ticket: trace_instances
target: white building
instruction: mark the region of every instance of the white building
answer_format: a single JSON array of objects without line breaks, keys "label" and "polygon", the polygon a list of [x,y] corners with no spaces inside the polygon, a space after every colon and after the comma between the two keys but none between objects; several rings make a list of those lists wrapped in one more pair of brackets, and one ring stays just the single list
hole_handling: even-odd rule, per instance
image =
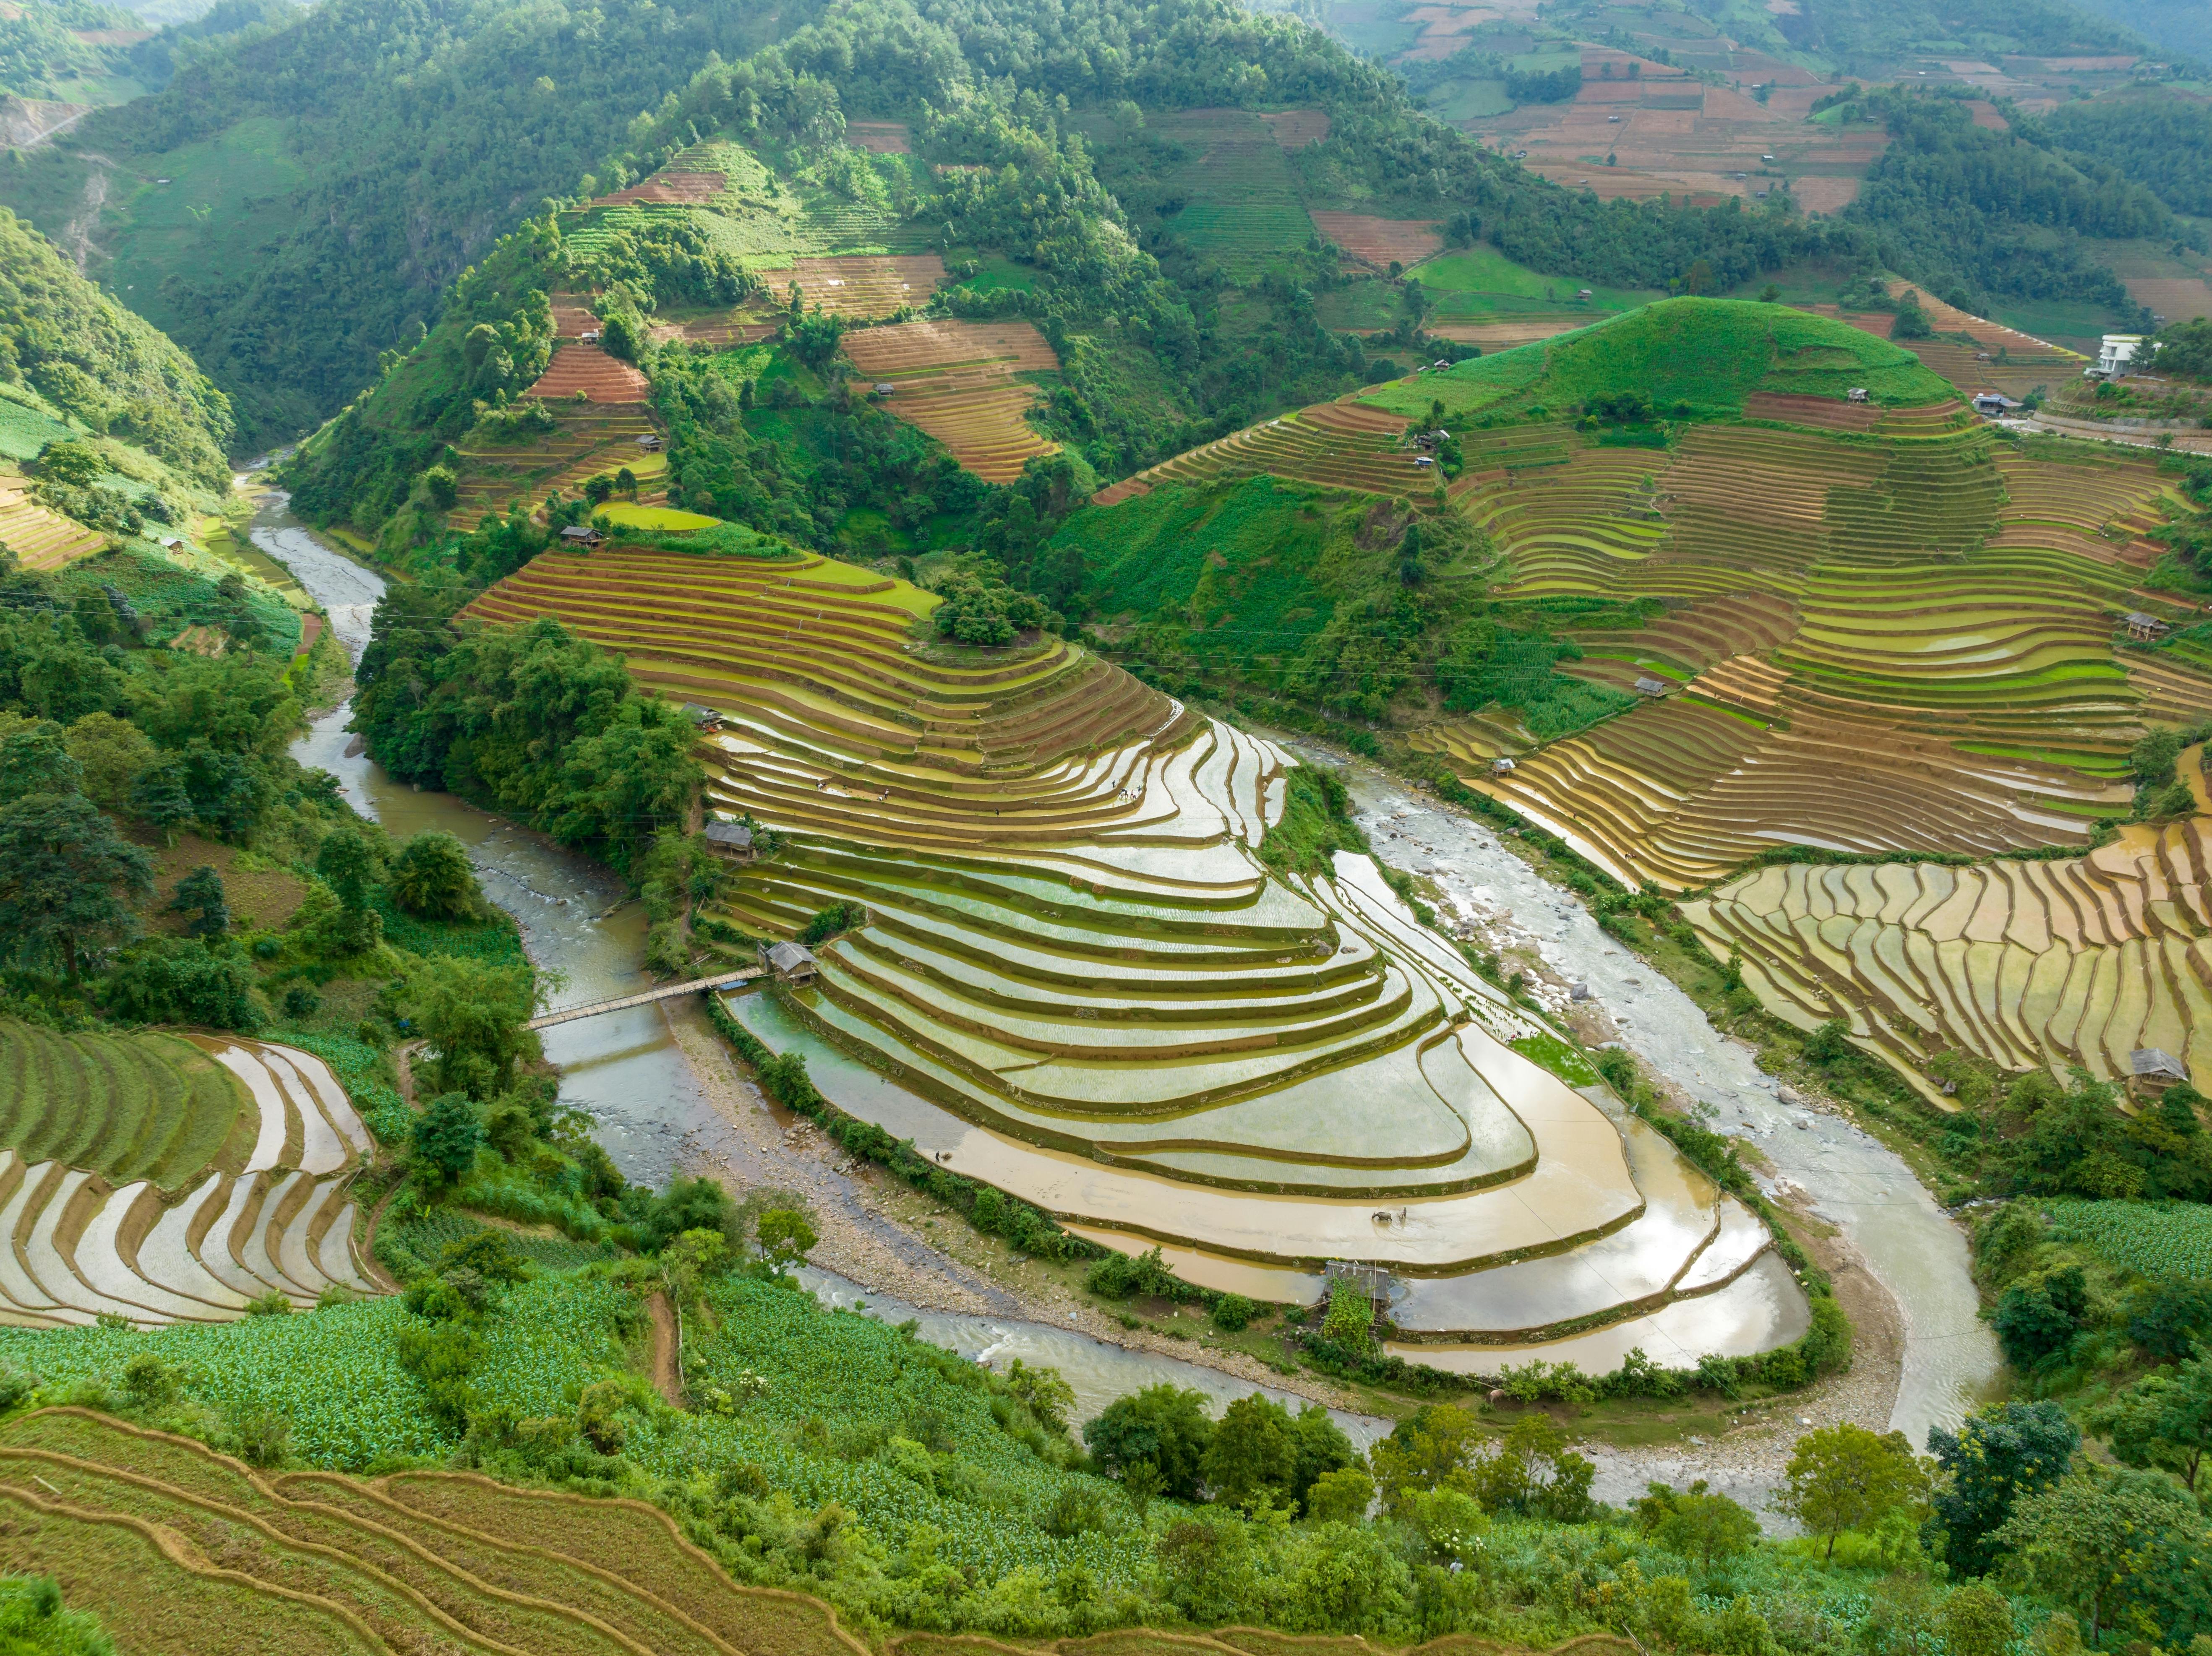
[{"label": "white building", "polygon": [[2094,367],[2084,370],[2085,377],[2117,378],[2124,376],[2146,343],[2144,335],[2107,334],[2103,336],[2097,361]]}]

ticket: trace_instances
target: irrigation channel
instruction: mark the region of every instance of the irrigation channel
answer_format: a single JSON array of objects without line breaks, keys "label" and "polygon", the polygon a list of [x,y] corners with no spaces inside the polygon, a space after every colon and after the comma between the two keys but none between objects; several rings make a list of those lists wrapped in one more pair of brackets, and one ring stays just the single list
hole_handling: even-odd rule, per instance
[{"label": "irrigation channel", "polygon": [[[451,796],[396,782],[356,749],[348,702],[319,717],[291,751],[299,761],[337,774],[349,803],[398,837],[434,828],[453,833],[467,846],[488,897],[518,920],[530,959],[542,970],[562,974],[552,1010],[622,996],[652,986],[641,968],[644,916],[612,874],[534,833]],[[696,1079],[658,1004],[642,1005],[544,1030],[544,1052],[562,1072],[562,1101],[599,1122],[599,1137],[627,1178],[662,1185],[694,1148],[740,1137]],[[1202,1391],[1220,1404],[1261,1388],[1212,1367],[1180,1362],[1022,1318],[941,1312],[908,1305],[839,1275],[808,1267],[801,1277],[827,1304],[860,1304],[892,1324],[915,1319],[922,1338],[1002,1368],[1015,1358],[1057,1368],[1077,1393],[1076,1417],[1087,1420],[1116,1397],[1164,1380]],[[333,549],[286,511],[281,493],[264,495],[251,530],[252,543],[326,610],[335,635],[357,662],[385,580]],[[1340,1425],[1362,1447],[1389,1429],[1389,1421],[1332,1410]],[[1304,1400],[1271,1389],[1269,1394],[1295,1406]]]}]

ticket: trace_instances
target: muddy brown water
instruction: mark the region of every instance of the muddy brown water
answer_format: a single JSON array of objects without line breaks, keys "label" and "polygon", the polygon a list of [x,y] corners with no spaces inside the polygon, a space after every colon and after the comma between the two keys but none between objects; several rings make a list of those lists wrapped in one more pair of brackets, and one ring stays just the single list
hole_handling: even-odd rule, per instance
[{"label": "muddy brown water", "polygon": [[[541,972],[557,974],[550,1007],[581,1004],[651,986],[642,968],[645,917],[611,872],[538,834],[450,795],[398,782],[357,750],[348,702],[319,717],[290,751],[300,762],[332,772],[350,804],[399,838],[431,828],[451,832],[466,846],[487,896],[519,922],[526,950]],[[711,1105],[657,1006],[647,1005],[560,1026],[543,1033],[545,1054],[561,1071],[561,1100],[598,1122],[598,1136],[627,1179],[659,1186],[696,1152],[738,1139],[740,1130]],[[894,1325],[914,1319],[923,1338],[1001,1369],[1015,1358],[1058,1368],[1077,1394],[1076,1419],[1090,1419],[1115,1398],[1164,1381],[1203,1392],[1218,1407],[1260,1388],[1217,1369],[1125,1348],[1024,1318],[933,1312],[871,1291],[865,1284],[809,1267],[802,1278],[827,1304],[856,1305]],[[336,636],[357,662],[386,579],[349,558],[290,514],[280,493],[264,496],[251,530],[252,543],[325,609]],[[1390,1429],[1388,1420],[1333,1411],[1340,1424],[1363,1447]],[[1295,1408],[1304,1399],[1269,1392]]]}]

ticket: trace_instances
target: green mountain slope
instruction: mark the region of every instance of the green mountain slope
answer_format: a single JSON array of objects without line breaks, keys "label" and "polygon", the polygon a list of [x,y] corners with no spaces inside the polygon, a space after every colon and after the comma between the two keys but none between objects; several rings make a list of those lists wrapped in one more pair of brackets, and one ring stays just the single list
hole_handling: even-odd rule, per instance
[{"label": "green mountain slope", "polygon": [[[51,243],[0,209],[0,487],[15,503],[0,509],[0,536],[24,561],[52,566],[100,547],[106,537],[188,533],[191,520],[218,509],[231,477],[223,451],[234,433],[229,403],[176,344],[81,276]],[[72,458],[41,464],[57,443]]]},{"label": "green mountain slope", "polygon": [[772,27],[773,9],[745,0],[717,0],[679,10],[545,13],[491,0],[336,0],[280,30],[198,54],[161,94],[89,117],[58,143],[0,173],[0,198],[53,232],[105,197],[91,230],[91,272],[189,349],[238,403],[244,445],[288,435],[339,407],[373,373],[379,351],[409,343],[436,313],[439,294],[481,251],[546,197],[570,191],[634,120],[685,82],[713,53],[739,57]]}]

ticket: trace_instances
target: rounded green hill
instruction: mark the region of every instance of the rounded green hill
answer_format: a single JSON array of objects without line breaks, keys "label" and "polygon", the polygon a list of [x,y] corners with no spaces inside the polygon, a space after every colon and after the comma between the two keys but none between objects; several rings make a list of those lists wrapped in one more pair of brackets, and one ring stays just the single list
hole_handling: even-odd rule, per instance
[{"label": "rounded green hill", "polygon": [[1641,393],[1660,411],[1707,416],[1738,413],[1756,391],[1846,398],[1852,389],[1864,388],[1874,403],[1890,407],[1921,406],[1951,400],[1955,391],[1908,351],[1848,324],[1775,305],[1720,299],[1680,298],[1661,301],[1575,331],[1370,389],[1361,400],[1392,412],[1416,416],[1440,400],[1448,415],[1562,409],[1595,397]]}]

